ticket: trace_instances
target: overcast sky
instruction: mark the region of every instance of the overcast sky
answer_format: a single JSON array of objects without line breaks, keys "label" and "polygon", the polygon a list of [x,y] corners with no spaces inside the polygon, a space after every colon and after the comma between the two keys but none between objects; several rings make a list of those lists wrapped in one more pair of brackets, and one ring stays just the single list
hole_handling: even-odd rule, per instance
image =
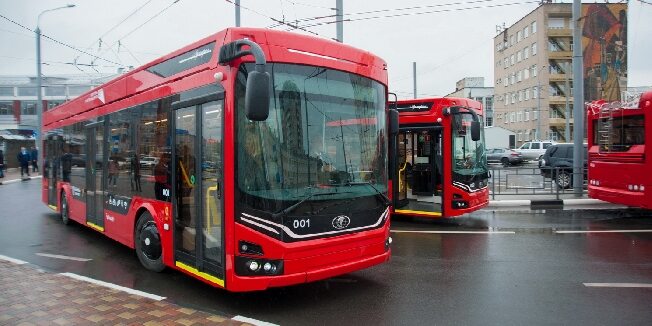
[{"label": "overcast sky", "polygon": [[[496,34],[496,24],[509,26],[538,6],[534,1],[502,0],[444,0],[434,1],[344,0],[345,19],[362,19],[344,23],[344,43],[371,51],[388,62],[390,89],[402,98],[412,98],[412,62],[417,61],[418,93],[419,97],[445,95],[455,90],[455,82],[464,77],[485,76],[485,86],[493,86],[493,38]],[[225,0],[141,0],[0,0],[0,14],[31,29],[35,28],[39,12],[72,3],[77,7],[45,13],[41,18],[40,26],[43,34],[113,62],[95,60],[98,72],[116,72],[117,64],[138,66],[213,33],[235,24],[233,2]],[[332,22],[334,18],[301,21],[306,18],[334,15],[335,0],[241,0],[241,26],[268,27],[275,24],[270,18],[289,21],[299,20],[299,27],[322,22]],[[652,5],[629,0],[629,86],[652,86]],[[0,17],[0,75],[36,75],[34,34]],[[91,64],[91,57],[45,39],[42,44],[43,69],[43,75],[66,74],[78,74],[95,71],[87,67],[70,65],[65,63]],[[321,37],[336,38],[335,23],[305,28]],[[102,35],[101,47],[97,41]]]}]

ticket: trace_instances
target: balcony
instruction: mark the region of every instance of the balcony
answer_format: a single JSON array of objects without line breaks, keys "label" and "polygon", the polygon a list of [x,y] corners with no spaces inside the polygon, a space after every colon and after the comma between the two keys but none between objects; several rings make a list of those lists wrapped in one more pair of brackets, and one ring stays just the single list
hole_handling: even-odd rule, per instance
[{"label": "balcony", "polygon": [[[549,118],[549,125],[552,127],[558,127],[565,128],[566,120],[567,119],[561,118]],[[573,121],[571,118],[570,123],[571,127],[573,125]]]},{"label": "balcony", "polygon": [[[566,80],[566,74],[561,73],[559,74],[550,74],[549,76],[549,80],[552,82],[565,82]],[[568,76],[571,77],[573,76]]]},{"label": "balcony", "polygon": [[548,30],[547,28],[547,33],[548,37],[572,37],[572,29],[568,28],[549,28]]},{"label": "balcony", "polygon": [[[566,97],[564,96],[550,96],[549,99],[549,104],[552,105],[565,105],[566,99]],[[569,100],[571,100],[570,98]]]},{"label": "balcony", "polygon": [[568,59],[572,58],[572,51],[549,51],[548,54],[548,58],[551,59]]}]

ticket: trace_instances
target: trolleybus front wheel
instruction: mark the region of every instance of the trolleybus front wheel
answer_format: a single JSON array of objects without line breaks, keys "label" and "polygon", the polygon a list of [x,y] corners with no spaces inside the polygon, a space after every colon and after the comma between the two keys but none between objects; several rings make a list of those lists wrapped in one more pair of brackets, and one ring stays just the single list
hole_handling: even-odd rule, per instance
[{"label": "trolleybus front wheel", "polygon": [[156,272],[161,272],[165,267],[162,260],[162,247],[159,233],[153,218],[149,212],[144,212],[140,217],[137,224],[135,232],[135,246],[137,255],[142,265],[148,270]]}]

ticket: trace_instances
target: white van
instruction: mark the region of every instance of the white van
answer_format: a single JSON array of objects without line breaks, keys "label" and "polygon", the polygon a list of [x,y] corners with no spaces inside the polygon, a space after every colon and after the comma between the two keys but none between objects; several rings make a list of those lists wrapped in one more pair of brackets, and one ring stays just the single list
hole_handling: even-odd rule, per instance
[{"label": "white van", "polygon": [[531,141],[525,143],[520,147],[515,150],[521,154],[524,160],[537,160],[541,159],[547,148],[557,143],[553,141]]}]

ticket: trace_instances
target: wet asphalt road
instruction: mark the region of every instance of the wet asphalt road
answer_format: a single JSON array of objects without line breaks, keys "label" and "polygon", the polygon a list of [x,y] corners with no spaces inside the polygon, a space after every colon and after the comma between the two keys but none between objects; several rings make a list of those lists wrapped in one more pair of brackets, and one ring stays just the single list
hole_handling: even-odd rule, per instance
[{"label": "wet asphalt road", "polygon": [[[390,263],[325,281],[256,293],[235,294],[215,289],[177,272],[149,273],[141,267],[133,251],[81,225],[63,226],[55,214],[39,201],[40,179],[0,186],[0,254],[23,260],[56,272],[71,272],[167,297],[175,303],[228,316],[241,315],[283,325],[399,325],[470,324],[479,325],[568,324],[649,325],[652,320],[652,288],[606,288],[586,287],[582,283],[637,283],[652,284],[652,233],[599,233],[561,234],[555,232],[577,230],[652,230],[652,213],[637,210],[515,211],[481,211],[453,221],[395,220],[392,229],[396,231],[418,231],[423,233],[393,232],[393,255]],[[89,258],[93,261],[81,262],[41,257],[36,252]],[[422,232],[473,231],[498,232],[486,234],[425,233]]]}]

